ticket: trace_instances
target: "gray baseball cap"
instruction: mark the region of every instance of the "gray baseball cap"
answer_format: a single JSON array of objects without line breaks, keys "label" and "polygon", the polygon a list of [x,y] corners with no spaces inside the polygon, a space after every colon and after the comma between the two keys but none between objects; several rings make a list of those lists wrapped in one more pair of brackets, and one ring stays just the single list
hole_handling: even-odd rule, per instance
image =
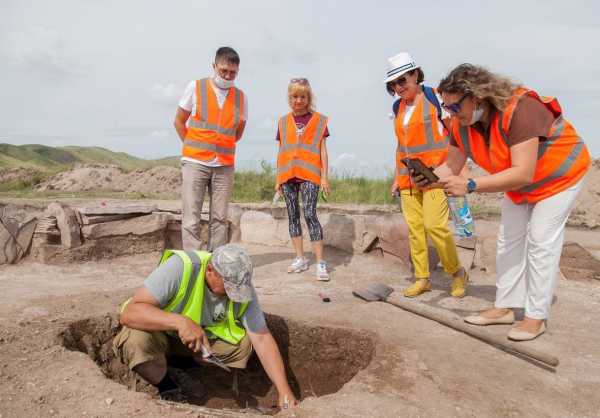
[{"label": "gray baseball cap", "polygon": [[216,248],[213,252],[211,261],[214,268],[223,278],[226,293],[230,300],[240,303],[250,302],[253,298],[253,294],[251,280],[253,269],[250,257],[244,248],[235,244],[227,244]]}]

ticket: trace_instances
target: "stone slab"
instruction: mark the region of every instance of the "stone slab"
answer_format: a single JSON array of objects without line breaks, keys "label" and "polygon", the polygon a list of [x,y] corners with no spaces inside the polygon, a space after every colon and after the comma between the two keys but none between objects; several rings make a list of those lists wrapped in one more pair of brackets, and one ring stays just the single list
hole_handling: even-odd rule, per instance
[{"label": "stone slab", "polygon": [[85,239],[96,239],[104,237],[110,237],[128,235],[135,235],[139,236],[148,234],[163,230],[166,230],[170,218],[170,214],[164,213],[157,213],[137,217],[125,220],[93,224],[84,226],[82,230]]},{"label": "stone slab", "polygon": [[106,215],[129,214],[149,214],[157,210],[157,205],[151,204],[125,204],[119,205],[110,203],[110,205],[99,205],[78,207],[79,212],[84,215]]},{"label": "stone slab", "polygon": [[128,219],[133,217],[140,216],[139,214],[118,214],[96,215],[89,215],[81,214],[81,225],[89,225],[98,223],[109,222],[120,220]]},{"label": "stone slab", "polygon": [[74,248],[80,246],[82,243],[80,226],[76,212],[73,208],[65,204],[57,202],[53,202],[46,208],[46,213],[57,218],[57,226],[61,234],[61,244],[67,248]]}]

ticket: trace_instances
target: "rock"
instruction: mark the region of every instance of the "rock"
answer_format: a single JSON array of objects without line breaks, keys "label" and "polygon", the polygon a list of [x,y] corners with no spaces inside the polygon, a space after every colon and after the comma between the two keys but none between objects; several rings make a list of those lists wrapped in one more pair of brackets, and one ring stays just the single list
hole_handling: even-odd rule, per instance
[{"label": "rock", "polygon": [[105,401],[108,406],[110,406],[114,403],[114,399],[112,398],[106,398]]},{"label": "rock", "polygon": [[566,242],[563,247],[560,263],[560,268],[565,278],[571,280],[600,279],[600,259],[597,258],[585,248],[579,244],[574,242]]},{"label": "rock", "polygon": [[409,263],[410,253],[408,238],[408,229],[403,217],[395,215],[377,216],[372,218],[367,227],[367,231],[366,237],[373,236],[377,236],[378,240],[376,247],[381,248],[384,252],[392,255],[398,258],[404,263]]},{"label": "rock", "polygon": [[77,218],[76,212],[67,205],[53,201],[46,209],[46,213],[56,218],[58,228],[61,234],[61,244],[67,248],[74,248],[79,246],[82,244],[80,227]]},{"label": "rock", "polygon": [[476,253],[475,249],[468,249],[458,246],[457,245],[457,250],[459,258],[461,264],[467,271],[472,269],[476,265],[475,258],[475,253]]},{"label": "rock", "polygon": [[[324,244],[345,251],[352,254],[354,250],[354,244],[357,239],[357,234],[356,221],[355,217],[349,216],[345,214],[330,213],[328,217],[324,216],[319,216],[322,224],[324,239]],[[362,241],[362,234],[360,234],[361,239]]]},{"label": "rock", "polygon": [[134,217],[139,216],[139,214],[125,214],[103,215],[89,215],[81,214],[81,225],[87,225],[99,223],[108,222],[119,220],[122,220]]},{"label": "rock", "polygon": [[369,232],[365,232],[363,236],[362,245],[361,243],[360,251],[364,253],[366,253],[372,251],[377,245],[379,239],[378,238],[374,233]]},{"label": "rock", "polygon": [[244,211],[239,207],[233,205],[229,205],[228,213],[229,227],[229,242],[240,242],[242,238],[241,223],[241,218]]},{"label": "rock", "polygon": [[170,219],[171,215],[166,213],[157,213],[153,214],[141,216],[125,220],[101,223],[83,226],[82,231],[85,239],[96,239],[104,237],[127,235],[136,235],[138,236],[153,233],[161,230],[165,230]]},{"label": "rock", "polygon": [[269,214],[263,212],[248,210],[243,213],[240,218],[240,226],[241,238],[243,242],[277,246],[286,246],[290,241],[288,229],[287,220],[276,220]]},{"label": "rock", "polygon": [[30,246],[37,223],[37,218],[32,218],[24,222],[20,222],[16,219],[8,217],[1,217],[0,222],[0,264],[9,264],[18,262],[25,254]]},{"label": "rock", "polygon": [[144,205],[136,204],[112,204],[108,205],[104,204],[104,205],[95,206],[79,207],[78,209],[82,215],[101,215],[134,214],[149,214],[157,210],[157,206],[148,204]]}]

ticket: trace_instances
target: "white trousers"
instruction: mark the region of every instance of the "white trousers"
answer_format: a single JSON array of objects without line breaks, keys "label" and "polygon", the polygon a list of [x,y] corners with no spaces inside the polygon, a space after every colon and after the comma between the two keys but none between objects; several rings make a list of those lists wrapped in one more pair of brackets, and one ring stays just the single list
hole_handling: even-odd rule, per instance
[{"label": "white trousers", "polygon": [[544,319],[548,318],[556,281],[562,249],[566,222],[584,182],[584,178],[571,187],[555,195],[533,204],[515,204],[505,196],[501,206],[501,221],[498,234],[496,263],[497,267],[497,289],[495,305],[498,308],[525,308],[525,316],[534,319]]}]

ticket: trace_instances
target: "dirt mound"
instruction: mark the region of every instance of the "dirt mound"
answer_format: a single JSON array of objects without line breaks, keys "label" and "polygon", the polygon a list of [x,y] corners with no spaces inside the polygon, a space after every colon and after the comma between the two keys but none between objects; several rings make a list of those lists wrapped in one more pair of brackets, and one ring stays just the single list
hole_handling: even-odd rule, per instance
[{"label": "dirt mound", "polygon": [[70,170],[56,174],[36,187],[37,191],[52,191],[79,192],[100,191],[140,193],[149,194],[168,194],[179,195],[181,180],[180,170],[173,167],[159,166],[148,169],[139,169],[128,173],[116,165],[83,165]]},{"label": "dirt mound", "polygon": [[29,168],[19,167],[21,168],[10,168],[0,169],[0,184],[5,188],[10,185],[14,187],[19,184],[23,186],[31,185],[39,183],[43,177],[43,173],[35,169]]}]

